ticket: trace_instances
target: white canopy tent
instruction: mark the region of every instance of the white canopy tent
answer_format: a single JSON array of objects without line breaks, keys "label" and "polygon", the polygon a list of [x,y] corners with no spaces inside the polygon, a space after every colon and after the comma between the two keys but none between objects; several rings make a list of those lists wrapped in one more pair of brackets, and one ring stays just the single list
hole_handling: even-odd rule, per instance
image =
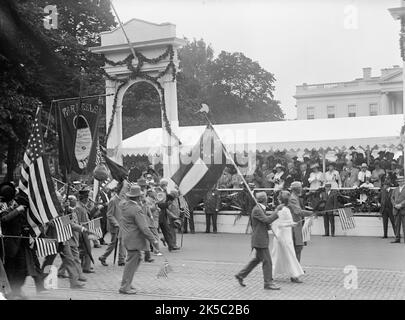
[{"label": "white canopy tent", "polygon": [[[403,115],[385,115],[383,116],[325,119],[245,123],[214,125],[219,136],[230,152],[246,151],[250,152],[259,151],[285,151],[324,150],[338,149],[343,150],[353,147],[386,148],[397,148],[400,144],[400,131],[403,124]],[[151,128],[124,140],[119,151],[121,156],[142,155],[154,156],[161,154],[162,142],[162,128]],[[195,145],[206,126],[187,126],[180,127],[177,135],[182,142],[182,147],[187,150]]]}]

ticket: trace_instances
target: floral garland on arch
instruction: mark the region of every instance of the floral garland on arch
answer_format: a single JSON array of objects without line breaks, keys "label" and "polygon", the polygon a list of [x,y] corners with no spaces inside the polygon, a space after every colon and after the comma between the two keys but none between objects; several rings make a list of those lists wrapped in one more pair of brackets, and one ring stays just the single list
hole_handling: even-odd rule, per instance
[{"label": "floral garland on arch", "polygon": [[[164,125],[168,133],[175,138],[181,144],[180,140],[173,132],[169,121],[167,115],[164,89],[158,80],[171,71],[173,82],[176,78],[176,67],[173,61],[174,57],[173,45],[169,45],[163,54],[155,58],[146,58],[141,52],[134,50],[139,63],[135,66],[132,64],[134,57],[132,53],[128,55],[125,59],[115,62],[104,57],[106,63],[113,66],[126,65],[128,69],[131,73],[128,77],[124,79],[109,75],[104,69],[101,69],[105,76],[110,80],[118,82],[119,84],[115,93],[114,97],[112,113],[107,130],[104,142],[106,144],[109,136],[111,132],[116,112],[118,95],[121,89],[131,80],[137,79],[137,78],[150,81],[158,88],[161,98],[161,102],[160,104],[162,112]],[[165,69],[159,73],[155,78],[151,76],[141,70],[145,62],[151,64],[156,64],[167,58],[169,56],[169,62]]]}]

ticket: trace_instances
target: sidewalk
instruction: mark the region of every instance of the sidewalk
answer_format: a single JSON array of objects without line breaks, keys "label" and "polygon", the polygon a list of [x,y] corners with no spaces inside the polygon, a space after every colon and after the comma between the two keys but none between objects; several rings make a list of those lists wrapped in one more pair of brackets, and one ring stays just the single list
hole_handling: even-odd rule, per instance
[{"label": "sidewalk", "polygon": [[[247,288],[239,287],[233,275],[250,259],[250,236],[237,234],[185,234],[183,242],[183,247],[181,251],[169,253],[166,248],[161,249],[173,268],[167,279],[157,279],[156,275],[164,261],[164,257],[155,257],[155,262],[142,264],[135,276],[134,284],[138,291],[137,296],[125,296],[117,293],[124,268],[112,265],[112,255],[107,261],[110,265],[103,268],[97,259],[107,247],[93,250],[96,273],[88,275],[88,281],[85,290],[69,290],[67,280],[59,278],[58,289],[46,294],[36,295],[32,279],[27,279],[25,290],[31,299],[201,299],[405,299],[405,244],[390,244],[391,239],[385,239],[362,237],[340,237],[330,238],[313,236],[308,246],[303,249],[302,265],[307,273],[302,277],[304,284],[292,284],[287,277],[275,279],[282,289],[277,292],[263,290],[261,267],[256,268],[246,280]],[[346,265],[356,266],[358,273],[358,289],[352,290],[345,289],[344,282],[347,275],[343,272]]]}]

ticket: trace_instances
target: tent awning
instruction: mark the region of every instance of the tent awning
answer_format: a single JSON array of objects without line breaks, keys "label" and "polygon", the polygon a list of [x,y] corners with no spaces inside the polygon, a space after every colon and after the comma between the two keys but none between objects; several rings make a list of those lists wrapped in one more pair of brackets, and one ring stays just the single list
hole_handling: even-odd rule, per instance
[{"label": "tent awning", "polygon": [[[400,131],[403,124],[403,114],[366,117],[344,118],[327,119],[262,122],[214,125],[222,142],[226,145],[230,152],[246,151],[250,152],[261,151],[286,151],[344,149],[352,147],[396,147],[400,145]],[[151,128],[124,140],[120,151],[122,155],[155,155],[161,153],[163,132],[161,128]],[[195,145],[206,126],[187,126],[180,127],[177,135],[180,139],[184,148],[188,149]]]}]

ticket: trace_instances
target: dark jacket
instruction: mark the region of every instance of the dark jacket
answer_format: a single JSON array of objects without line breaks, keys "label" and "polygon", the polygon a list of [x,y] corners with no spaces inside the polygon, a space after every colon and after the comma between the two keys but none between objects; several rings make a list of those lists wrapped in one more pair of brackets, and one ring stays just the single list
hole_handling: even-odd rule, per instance
[{"label": "dark jacket", "polygon": [[[330,190],[330,194],[328,195],[326,191],[321,192],[320,197],[321,201],[323,201],[325,202],[324,206],[324,210],[330,210],[338,208],[338,200],[337,195],[338,197],[338,192],[335,190]],[[328,211],[324,214],[333,215],[333,211]]]},{"label": "dark jacket", "polygon": [[305,174],[302,172],[299,173],[299,181],[301,181],[304,188],[309,187],[309,182],[308,180],[310,176],[311,171],[308,168],[305,172]]},{"label": "dark jacket", "polygon": [[392,212],[393,208],[391,200],[392,193],[393,189],[389,188],[391,189],[382,188],[380,194],[379,198],[381,206],[379,211],[381,214],[385,211],[390,212]]},{"label": "dark jacket", "polygon": [[304,244],[302,236],[302,232],[303,220],[305,216],[309,216],[313,214],[311,211],[304,210],[302,209],[300,200],[298,196],[293,193],[291,193],[288,206],[291,212],[293,219],[294,222],[297,222],[297,224],[293,229],[293,236],[294,246],[303,246]]},{"label": "dark jacket", "polygon": [[204,200],[204,210],[206,214],[213,214],[217,212],[221,207],[221,200],[219,191],[215,190],[211,191],[209,191],[206,195],[205,199]]},{"label": "dark jacket", "polygon": [[[400,193],[399,186],[392,191],[391,197],[391,201],[393,206],[393,214],[396,215],[399,213],[401,215],[405,215],[405,186]],[[400,209],[396,209],[394,205],[398,204],[402,207]]]},{"label": "dark jacket", "polygon": [[124,245],[127,250],[139,250],[141,251],[148,250],[147,245],[147,240],[153,242],[155,241],[154,237],[149,228],[144,214],[141,206],[137,203],[128,199],[127,201],[121,201],[120,206],[122,211],[122,215],[120,228],[122,240]]},{"label": "dark jacket", "polygon": [[264,210],[260,205],[256,205],[253,209],[251,215],[252,234],[251,243],[252,248],[268,248],[269,244],[269,234],[268,236],[269,225],[278,218],[278,214],[274,213],[268,216],[265,212],[265,208]]}]

